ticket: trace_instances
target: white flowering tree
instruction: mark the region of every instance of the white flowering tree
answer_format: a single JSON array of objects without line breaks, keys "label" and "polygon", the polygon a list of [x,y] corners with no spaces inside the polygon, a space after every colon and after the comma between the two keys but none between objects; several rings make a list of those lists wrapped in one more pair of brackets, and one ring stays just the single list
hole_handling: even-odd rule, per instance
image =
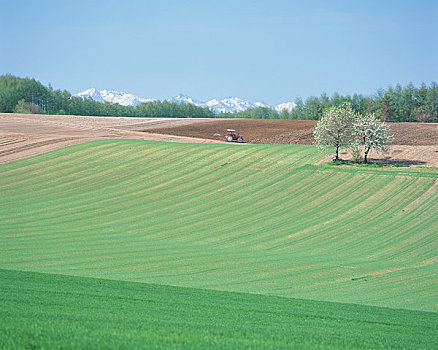
[{"label": "white flowering tree", "polygon": [[389,144],[394,137],[390,134],[390,126],[382,121],[378,120],[374,114],[368,114],[362,115],[358,114],[353,125],[354,144],[353,142],[352,147],[363,147],[364,152],[363,157],[363,163],[368,163],[368,158],[369,151],[373,149],[383,154],[389,153]]},{"label": "white flowering tree", "polygon": [[335,161],[339,161],[339,149],[343,147],[349,147],[353,140],[353,127],[356,117],[349,103],[344,103],[344,104],[326,109],[321,119],[317,123],[314,129],[313,133],[315,141],[314,142],[321,151],[326,151],[335,147],[336,151]]}]

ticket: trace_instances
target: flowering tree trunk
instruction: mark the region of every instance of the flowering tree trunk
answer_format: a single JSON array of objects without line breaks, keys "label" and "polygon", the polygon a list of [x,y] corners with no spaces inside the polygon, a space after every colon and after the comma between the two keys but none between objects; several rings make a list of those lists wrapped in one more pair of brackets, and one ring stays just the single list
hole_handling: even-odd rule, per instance
[{"label": "flowering tree trunk", "polygon": [[366,164],[368,163],[368,161],[367,157],[370,150],[370,147],[365,147],[364,154],[364,156],[363,163]]},{"label": "flowering tree trunk", "polygon": [[385,123],[377,119],[374,114],[368,114],[364,115],[358,115],[353,127],[354,129],[353,133],[356,139],[356,145],[364,144],[364,152],[363,163],[367,164],[369,151],[372,149],[384,154],[389,152],[389,143],[392,139],[392,135],[389,134],[390,130],[389,126]]},{"label": "flowering tree trunk", "polygon": [[329,108],[323,112],[324,114],[315,127],[313,133],[315,140],[315,142],[322,151],[333,151],[334,146],[336,150],[335,160],[339,162],[339,149],[342,147],[348,147],[352,142],[353,123],[355,119],[355,115],[349,103],[345,103],[339,106]]},{"label": "flowering tree trunk", "polygon": [[340,145],[339,142],[336,142],[335,148],[336,146],[335,160],[338,161],[340,160],[339,155],[339,149]]}]

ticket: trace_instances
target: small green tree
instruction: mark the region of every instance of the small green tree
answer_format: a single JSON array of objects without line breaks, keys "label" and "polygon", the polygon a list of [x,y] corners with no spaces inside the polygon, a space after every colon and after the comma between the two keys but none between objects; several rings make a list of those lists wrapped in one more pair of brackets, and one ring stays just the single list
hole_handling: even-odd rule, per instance
[{"label": "small green tree", "polygon": [[326,109],[321,119],[317,123],[314,129],[313,133],[315,141],[314,142],[321,151],[326,151],[332,147],[336,147],[336,152],[335,161],[339,161],[339,149],[342,147],[348,147],[351,145],[353,138],[353,125],[356,116],[351,108],[350,103],[343,103],[343,104]]},{"label": "small green tree", "polygon": [[23,99],[19,101],[13,110],[13,113],[17,113],[28,114],[32,113],[28,110],[27,104],[24,99]]},{"label": "small green tree", "polygon": [[288,110],[286,109],[282,109],[279,115],[280,120],[281,119],[289,119],[289,117],[290,115]]},{"label": "small green tree", "polygon": [[368,155],[370,150],[373,149],[383,154],[389,153],[389,144],[394,137],[390,134],[390,129],[389,125],[377,119],[375,115],[372,112],[371,114],[357,115],[356,119],[353,126],[353,131],[354,141],[351,147],[353,148],[362,146],[364,151],[363,159],[363,163],[368,163]]},{"label": "small green tree", "polygon": [[40,106],[30,102],[25,102],[24,98],[18,102],[13,111],[14,113],[31,114],[44,114],[45,112]]}]

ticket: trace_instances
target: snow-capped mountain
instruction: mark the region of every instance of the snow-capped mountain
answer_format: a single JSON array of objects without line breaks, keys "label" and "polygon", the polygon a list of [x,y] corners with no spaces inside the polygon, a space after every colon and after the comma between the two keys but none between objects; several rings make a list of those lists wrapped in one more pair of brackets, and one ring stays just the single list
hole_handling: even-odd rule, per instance
[{"label": "snow-capped mountain", "polygon": [[114,103],[119,103],[120,105],[129,106],[135,106],[140,104],[143,103],[154,101],[154,99],[149,99],[141,98],[132,94],[115,91],[101,90],[100,93],[103,99],[106,101]]},{"label": "snow-capped mountain", "polygon": [[274,107],[275,110],[279,113],[280,113],[284,110],[286,110],[290,113],[295,107],[297,105],[293,102],[284,102],[286,103],[282,103]]},{"label": "snow-capped mountain", "polygon": [[149,99],[141,98],[137,96],[132,94],[115,91],[110,91],[105,89],[99,91],[94,88],[91,88],[75,95],[74,96],[85,98],[90,98],[93,100],[100,102],[104,102],[117,103],[124,106],[132,106],[134,107],[142,103],[154,101],[154,99]]},{"label": "snow-capped mountain", "polygon": [[247,101],[245,101],[237,97],[233,97],[231,98],[227,98],[220,101],[220,102],[226,106],[231,110],[233,110],[237,112],[240,112],[248,109],[256,107],[251,103]]},{"label": "snow-capped mountain", "polygon": [[263,107],[264,108],[272,108],[271,106],[266,103],[262,101],[258,101],[252,104],[256,107],[255,108]]},{"label": "snow-capped mountain", "polygon": [[214,110],[216,114],[217,113],[231,113],[240,112],[252,108],[264,107],[269,108],[273,108],[265,103],[261,101],[253,103],[243,100],[237,97],[226,98],[221,100],[213,99],[206,102],[199,101],[192,98],[184,94],[180,94],[176,96],[166,100],[170,102],[183,103],[190,103],[202,107],[207,107]]},{"label": "snow-capped mountain", "polygon": [[206,107],[205,103],[202,102],[194,99],[191,97],[187,95],[181,94],[176,95],[178,96],[171,97],[167,99],[168,102],[175,103],[188,103],[193,104],[197,106]]},{"label": "snow-capped mountain", "polygon": [[214,99],[207,101],[206,104],[207,107],[213,110],[217,113],[224,113],[229,112],[229,111],[228,107],[221,102],[221,101]]},{"label": "snow-capped mountain", "polygon": [[[279,113],[285,109],[290,112],[295,106],[295,102],[286,102],[273,107],[262,101],[252,103],[241,99],[237,97],[226,98],[221,100],[213,99],[205,102],[194,99],[192,97],[182,94],[177,94],[179,95],[167,99],[168,102],[175,103],[189,103],[201,107],[206,107],[211,109],[216,113],[234,113],[243,111],[252,108],[257,108],[261,107],[274,109]],[[141,98],[135,95],[118,91],[98,90],[92,88],[79,93],[73,96],[91,99],[100,102],[105,102],[117,103],[121,105],[134,107],[142,103],[154,101],[157,99],[151,99]]]},{"label": "snow-capped mountain", "polygon": [[95,88],[91,88],[87,90],[86,90],[75,95],[74,96],[85,98],[90,98],[95,101],[104,103],[105,101],[99,91],[98,92]]}]

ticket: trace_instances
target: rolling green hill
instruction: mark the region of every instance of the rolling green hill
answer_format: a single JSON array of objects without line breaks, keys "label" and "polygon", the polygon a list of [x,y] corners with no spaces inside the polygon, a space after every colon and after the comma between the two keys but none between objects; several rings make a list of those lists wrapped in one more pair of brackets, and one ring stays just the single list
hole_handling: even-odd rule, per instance
[{"label": "rolling green hill", "polygon": [[219,348],[252,349],[283,349],[298,348],[302,349],[387,348],[407,348],[430,349],[438,347],[436,331],[438,324],[436,313],[304,300],[249,294],[214,291],[149,284],[4,270],[0,270],[0,348],[5,349],[101,349],[124,348],[129,349],[162,348],[212,349]]},{"label": "rolling green hill", "polygon": [[313,146],[271,145],[229,145],[164,143],[130,140],[107,140],[73,146],[0,166],[0,268],[230,291],[438,312],[438,219],[438,168],[392,168],[313,166],[320,157]]}]

